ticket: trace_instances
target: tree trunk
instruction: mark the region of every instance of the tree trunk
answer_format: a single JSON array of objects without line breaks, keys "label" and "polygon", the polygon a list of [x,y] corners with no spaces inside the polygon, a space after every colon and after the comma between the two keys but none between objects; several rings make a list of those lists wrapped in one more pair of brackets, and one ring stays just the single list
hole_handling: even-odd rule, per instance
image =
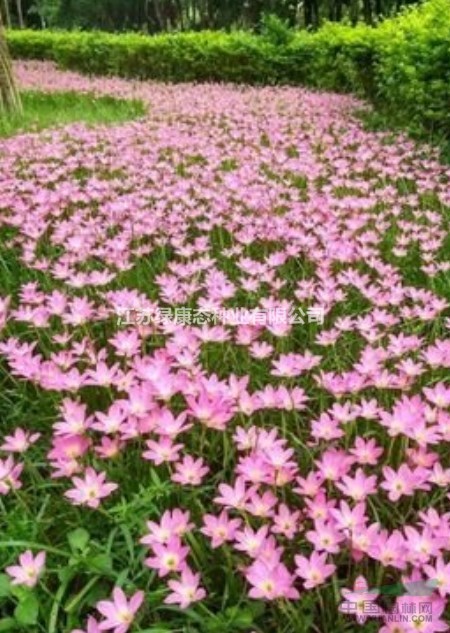
[{"label": "tree trunk", "polygon": [[159,26],[159,30],[160,32],[164,32],[166,30],[166,26],[162,13],[161,7],[159,3],[159,0],[153,0],[153,4],[156,20]]},{"label": "tree trunk", "polygon": [[312,0],[311,4],[312,10],[312,25],[314,29],[318,29],[320,20],[319,10],[319,6],[317,0]]},{"label": "tree trunk", "polygon": [[366,24],[372,24],[372,5],[371,0],[364,0],[363,3],[363,13]]},{"label": "tree trunk", "polygon": [[354,26],[358,23],[359,15],[359,5],[358,0],[350,0],[349,11],[350,19],[353,26]]},{"label": "tree trunk", "polygon": [[24,29],[24,22],[22,4],[22,0],[16,0],[16,6],[18,21],[20,29]]},{"label": "tree trunk", "polygon": [[305,0],[304,5],[304,21],[305,27],[310,27],[312,23],[312,14],[310,0]]},{"label": "tree trunk", "polygon": [[[11,28],[11,18],[9,6],[9,0],[3,0],[3,3],[5,20],[7,28]],[[1,23],[2,19],[2,15],[1,6],[0,8],[0,25]]]},{"label": "tree trunk", "polygon": [[327,6],[328,12],[328,16],[327,16],[329,21],[336,21],[336,6],[334,0],[328,0],[328,8]]},{"label": "tree trunk", "polygon": [[313,29],[317,29],[319,22],[319,9],[318,5],[317,0],[305,0],[304,9],[304,19],[306,27],[312,27]]},{"label": "tree trunk", "polygon": [[183,5],[181,0],[176,0],[176,4],[178,16],[179,28],[182,32],[183,31],[185,30],[184,17],[184,12]]},{"label": "tree trunk", "polygon": [[13,113],[22,112],[22,106],[20,98],[13,75],[11,62],[7,46],[5,32],[4,33],[2,18],[0,13],[0,116],[7,115]]}]

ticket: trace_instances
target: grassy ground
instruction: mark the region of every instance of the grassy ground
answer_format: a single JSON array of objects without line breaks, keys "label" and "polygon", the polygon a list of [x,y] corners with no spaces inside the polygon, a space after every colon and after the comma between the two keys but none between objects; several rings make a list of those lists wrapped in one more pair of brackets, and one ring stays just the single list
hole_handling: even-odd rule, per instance
[{"label": "grassy ground", "polygon": [[91,94],[82,94],[71,92],[46,93],[33,91],[24,91],[22,95],[24,114],[5,119],[0,119],[0,137],[7,137],[24,132],[39,131],[46,128],[69,124],[73,122],[84,122],[91,125],[100,123],[107,124],[119,123],[131,119],[138,118],[145,113],[145,107],[139,100],[123,100],[108,96],[95,96]]},{"label": "grassy ground", "polygon": [[412,140],[426,143],[439,149],[441,163],[450,164],[450,139],[448,131],[424,131],[424,129],[413,125],[405,125],[405,121],[398,118],[395,113],[391,112],[368,109],[364,109],[357,113],[358,117],[362,120],[366,130],[376,132],[392,132],[393,135],[400,133],[406,133]]}]

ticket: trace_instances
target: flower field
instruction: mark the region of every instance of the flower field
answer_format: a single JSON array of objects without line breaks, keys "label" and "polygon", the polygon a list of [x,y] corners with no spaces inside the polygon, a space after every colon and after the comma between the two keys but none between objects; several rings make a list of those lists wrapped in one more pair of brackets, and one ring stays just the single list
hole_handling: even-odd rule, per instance
[{"label": "flower field", "polygon": [[72,125],[0,141],[0,564],[0,631],[154,633],[342,633],[360,630],[384,633],[430,633],[447,630],[446,604],[450,595],[450,358],[449,167],[440,164],[436,150],[391,133],[367,131],[354,111],[368,107],[352,97],[288,88],[146,83],[77,76],[44,63],[17,63],[17,75],[23,87],[47,91],[68,90],[144,100],[147,116],[119,126]]}]

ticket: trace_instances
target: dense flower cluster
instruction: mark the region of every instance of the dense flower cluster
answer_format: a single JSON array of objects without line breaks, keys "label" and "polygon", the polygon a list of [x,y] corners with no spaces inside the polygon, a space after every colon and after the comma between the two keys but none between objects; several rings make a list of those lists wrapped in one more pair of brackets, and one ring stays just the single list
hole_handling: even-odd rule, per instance
[{"label": "dense flower cluster", "polygon": [[[178,502],[161,508],[140,535],[147,552],[144,564],[169,590],[163,600],[184,607],[215,596],[196,552],[201,542],[212,556],[223,549],[230,574],[240,574],[250,599],[301,601],[302,593],[332,584],[334,605],[340,587],[350,586],[358,577],[407,583],[410,578],[432,583],[432,620],[398,622],[395,629],[384,618],[379,631],[409,633],[445,630],[442,614],[450,592],[450,340],[444,294],[450,263],[444,259],[450,170],[440,164],[431,148],[417,148],[408,139],[365,131],[350,112],[361,105],[352,98],[293,89],[131,84],[117,79],[88,79],[55,71],[51,66],[20,65],[21,83],[43,89],[72,89],[138,96],[149,103],[149,118],[115,128],[90,129],[79,125],[38,135],[20,136],[0,143],[0,233],[4,236],[3,251],[16,257],[23,281],[0,299],[1,349],[12,383],[31,382],[38,391],[48,393],[58,413],[49,426],[13,428],[1,439],[0,495],[18,493],[27,473],[26,451],[45,446],[48,476],[63,485],[65,502],[85,507],[86,514],[113,506],[129,487],[127,469],[113,466],[126,455],[133,455],[142,473],[156,471],[160,480],[169,482]],[[231,306],[263,309],[319,307],[325,314],[325,324],[268,324],[153,322],[120,328],[116,315],[122,310],[156,310],[168,306],[217,310]],[[98,602],[102,620],[90,617],[87,632],[110,630],[126,633],[145,597],[138,591],[129,599],[118,587],[111,601]],[[377,598],[362,578],[358,589],[344,589],[342,608],[363,623],[371,615],[363,609]],[[17,581],[35,585],[44,559],[23,554],[21,566],[8,569]]]}]

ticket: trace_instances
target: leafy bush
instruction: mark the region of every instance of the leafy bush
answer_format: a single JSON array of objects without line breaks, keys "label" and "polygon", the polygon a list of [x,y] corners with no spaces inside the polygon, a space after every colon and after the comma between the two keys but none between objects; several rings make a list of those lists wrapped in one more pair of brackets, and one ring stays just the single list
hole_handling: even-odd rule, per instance
[{"label": "leafy bush", "polygon": [[285,80],[297,83],[304,83],[324,89],[343,91],[351,91],[360,94],[372,96],[374,92],[373,83],[373,74],[374,30],[366,26],[351,27],[335,24],[327,24],[316,34],[299,33],[286,49],[285,56]]},{"label": "leafy bush", "polygon": [[8,31],[7,36],[9,47],[12,55],[24,59],[53,60],[55,51],[63,39],[67,39],[67,33],[47,31],[19,30],[21,31]]},{"label": "leafy bush", "polygon": [[446,0],[433,0],[420,7],[407,11],[396,20],[387,21],[377,30],[378,36],[376,42],[376,83],[378,91],[378,98],[388,109],[405,115],[413,126],[421,126],[425,121],[428,127],[450,134],[450,2]]},{"label": "leafy bush", "polygon": [[56,61],[60,67],[90,74],[110,75],[170,81],[224,81],[254,83],[268,83],[276,80],[276,66],[274,62],[275,46],[262,38],[243,32],[228,34],[213,32],[167,34],[150,37],[134,33],[115,35],[97,32],[75,32],[39,33],[31,31],[8,32],[9,43],[13,57],[25,59],[50,59]]},{"label": "leafy bush", "polygon": [[218,81],[248,83],[287,83],[307,85],[327,90],[350,91],[369,98],[391,111],[397,120],[448,132],[450,119],[450,2],[446,0],[430,0],[423,5],[409,10],[375,28],[360,25],[356,27],[339,24],[327,24],[316,33],[300,32],[293,34],[281,21],[269,16],[265,18],[261,36],[243,32],[226,33],[214,32],[167,34],[152,37],[136,34],[115,35],[96,32],[54,32],[12,31],[8,33],[9,44],[15,58],[54,59],[60,67],[92,74],[106,74],[169,81]]},{"label": "leafy bush", "polygon": [[270,42],[277,45],[286,45],[291,41],[294,35],[294,31],[290,28],[288,23],[277,16],[273,14],[264,14],[261,23],[261,34]]}]

